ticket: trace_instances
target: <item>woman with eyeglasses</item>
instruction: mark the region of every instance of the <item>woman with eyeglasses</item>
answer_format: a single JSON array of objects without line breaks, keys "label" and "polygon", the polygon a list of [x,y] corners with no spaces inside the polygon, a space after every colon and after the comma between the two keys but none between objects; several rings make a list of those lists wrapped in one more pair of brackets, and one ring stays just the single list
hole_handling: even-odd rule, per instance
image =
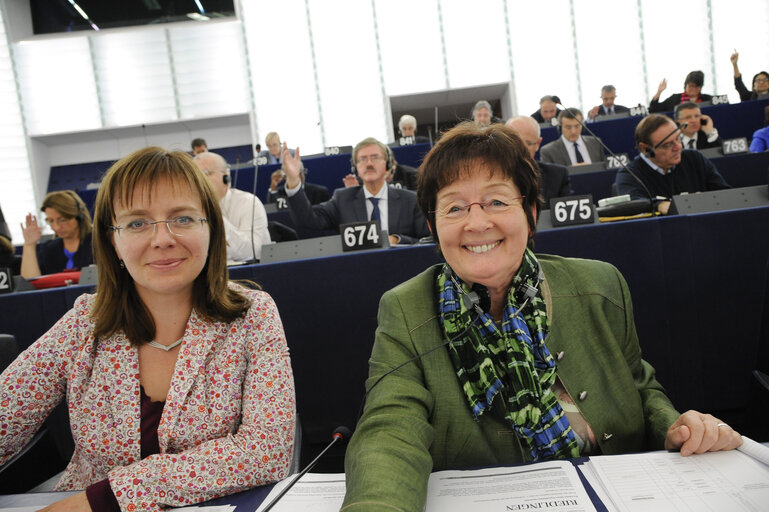
[{"label": "woman with eyeglasses", "polygon": [[435,471],[667,448],[681,450],[682,455],[733,448],[740,444],[740,436],[717,418],[692,411],[679,415],[654,376],[654,369],[641,358],[627,285],[615,267],[602,262],[533,254],[529,246],[540,210],[538,169],[521,139],[508,127],[497,123],[487,127],[464,122],[443,135],[425,158],[419,172],[418,199],[445,263],[430,268],[388,292],[381,298],[375,342],[370,360],[367,401],[345,457],[347,491],[342,511],[424,510],[429,474]]},{"label": "woman with eyeglasses", "polygon": [[735,50],[730,59],[733,66],[734,82],[735,87],[739,93],[741,101],[747,101],[756,99],[761,95],[769,94],[769,73],[763,70],[753,76],[752,83],[752,90],[748,90],[743,81],[741,73],[738,66],[739,53]]},{"label": "woman with eyeglasses", "polygon": [[70,270],[78,270],[93,263],[91,235],[92,226],[90,216],[82,199],[72,189],[47,193],[40,210],[45,213],[46,221],[55,233],[55,238],[39,244],[42,235],[37,217],[32,213],[28,214],[21,226],[24,239],[21,268],[21,276],[28,278]]},{"label": "woman with eyeglasses", "polygon": [[67,397],[75,451],[55,490],[85,490],[52,505],[47,510],[155,510],[192,504],[285,478],[292,457],[295,420],[295,399],[292,373],[281,321],[270,295],[229,282],[226,264],[226,243],[221,212],[211,184],[186,153],[147,147],[120,160],[107,172],[96,198],[94,248],[98,263],[97,294],[78,297],[73,309],[26,351],[0,376],[0,424],[5,432],[0,439],[0,464],[24,447],[56,403]]}]

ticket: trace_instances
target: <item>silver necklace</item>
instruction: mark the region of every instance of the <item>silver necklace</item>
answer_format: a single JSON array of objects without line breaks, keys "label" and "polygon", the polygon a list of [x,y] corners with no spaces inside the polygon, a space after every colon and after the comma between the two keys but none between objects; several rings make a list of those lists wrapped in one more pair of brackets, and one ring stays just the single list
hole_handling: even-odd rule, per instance
[{"label": "silver necklace", "polygon": [[180,345],[183,341],[183,337],[173,343],[169,345],[163,345],[153,340],[147,343],[150,346],[163,350],[167,352]]}]

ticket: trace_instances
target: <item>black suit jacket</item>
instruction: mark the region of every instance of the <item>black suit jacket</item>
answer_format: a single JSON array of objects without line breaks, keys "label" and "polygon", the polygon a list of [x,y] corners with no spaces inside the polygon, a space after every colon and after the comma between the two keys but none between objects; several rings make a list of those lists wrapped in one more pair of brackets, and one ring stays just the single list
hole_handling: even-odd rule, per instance
[{"label": "black suit jacket", "polygon": [[[330,199],[330,194],[327,187],[307,182],[305,182],[303,187],[306,195],[312,205],[319,204]],[[277,197],[287,197],[285,190],[285,185],[281,184],[275,192],[268,190],[267,203],[274,203],[277,201]]]},{"label": "black suit jacket", "polygon": [[[331,200],[315,205],[311,205],[303,189],[288,198],[289,212],[293,221],[297,227],[319,230],[338,229],[340,224],[368,221],[363,186],[335,189]],[[418,208],[415,192],[390,186],[388,190],[388,233],[400,235],[401,243],[416,243],[418,239],[429,235],[426,219]]]},{"label": "black suit jacket", "polygon": [[417,185],[417,169],[413,167],[399,164],[396,167],[391,184],[397,188],[404,188],[409,190],[416,191]]},{"label": "black suit jacket", "polygon": [[[678,93],[672,95],[663,101],[656,100],[652,100],[649,106],[649,112],[654,113],[665,112],[674,110],[675,107],[682,102],[683,93]],[[701,93],[700,95],[701,101],[709,101],[713,99],[711,95]]]},{"label": "black suit jacket", "polygon": [[536,162],[539,168],[540,182],[540,194],[544,201],[544,208],[548,210],[550,199],[556,197],[562,197],[574,194],[571,187],[567,167],[561,165],[550,163]]},{"label": "black suit jacket", "polygon": [[708,136],[703,130],[699,130],[697,134],[697,141],[696,143],[697,149],[703,149],[715,147],[721,147],[723,142],[720,136],[712,142],[708,142]]},{"label": "black suit jacket", "polygon": [[[615,104],[614,107],[614,114],[617,114],[629,112],[630,110],[629,108],[624,106]],[[608,115],[605,111],[603,105],[601,105],[598,110],[596,117]]]}]

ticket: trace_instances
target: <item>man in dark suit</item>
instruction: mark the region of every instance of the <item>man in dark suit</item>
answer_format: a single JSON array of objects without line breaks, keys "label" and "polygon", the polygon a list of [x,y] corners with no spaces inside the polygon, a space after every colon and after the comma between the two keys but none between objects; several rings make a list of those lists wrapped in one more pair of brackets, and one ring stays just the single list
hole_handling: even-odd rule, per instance
[{"label": "man in dark suit", "polygon": [[382,228],[388,231],[391,245],[402,243],[415,243],[418,239],[430,235],[426,220],[417,205],[415,193],[408,190],[387,186],[385,178],[389,165],[386,145],[374,138],[366,138],[355,146],[352,155],[352,163],[363,185],[334,190],[331,200],[312,206],[301,186],[301,165],[299,148],[292,157],[286,145],[283,146],[283,164],[286,175],[286,190],[290,214],[297,227],[321,230],[326,229],[336,229],[341,224],[379,219]]},{"label": "man in dark suit", "polygon": [[540,100],[540,109],[532,114],[531,117],[541,124],[550,124],[557,115],[557,109],[556,104],[561,102],[557,96],[545,95]]},{"label": "man in dark suit", "polygon": [[[306,168],[302,167],[301,172],[301,183],[306,195],[312,205],[319,204],[330,199],[330,195],[328,189],[324,186],[306,182]],[[276,203],[278,197],[286,197],[285,185],[282,183],[285,176],[283,169],[278,169],[272,173],[270,187],[268,191],[267,203]]]},{"label": "man in dark suit", "polygon": [[561,136],[560,138],[543,146],[540,152],[540,159],[546,163],[554,163],[566,166],[594,163],[605,161],[602,145],[597,138],[590,136],[582,136],[582,121],[583,117],[581,111],[575,108],[569,108],[560,112],[558,117]]},{"label": "man in dark suit", "polygon": [[[561,165],[537,162],[540,178],[540,190],[545,209],[549,208],[549,202],[551,198],[568,196],[574,193],[571,187],[567,168]],[[532,159],[534,159],[542,140],[539,124],[531,116],[516,116],[507,121],[506,125],[514,129],[526,145]]]},{"label": "man in dark suit", "polygon": [[593,121],[597,116],[602,116],[618,114],[629,112],[629,108],[621,105],[615,104],[616,94],[616,88],[612,85],[604,85],[601,90],[601,95],[602,105],[596,106],[591,109],[588,114],[588,118]]},{"label": "man in dark suit", "polygon": [[714,147],[721,147],[722,141],[715,126],[711,117],[702,114],[698,105],[693,102],[685,102],[676,106],[674,110],[674,118],[681,129],[680,136],[682,144],[685,149],[702,149]]}]

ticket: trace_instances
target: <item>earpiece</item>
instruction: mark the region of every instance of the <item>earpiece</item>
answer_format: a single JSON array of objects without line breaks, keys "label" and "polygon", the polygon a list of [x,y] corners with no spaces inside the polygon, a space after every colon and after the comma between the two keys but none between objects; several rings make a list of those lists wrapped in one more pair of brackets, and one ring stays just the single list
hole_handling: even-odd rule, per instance
[{"label": "earpiece", "polygon": [[646,151],[644,153],[645,156],[650,159],[655,157],[655,152],[654,147],[650,146],[648,146]]},{"label": "earpiece", "polygon": [[231,181],[231,176],[228,174],[223,174],[222,179],[224,184],[226,185],[230,185]]},{"label": "earpiece", "polygon": [[83,208],[78,199],[76,192],[72,191],[67,191],[70,196],[73,200],[77,208],[78,213],[75,217],[79,224],[84,220]]}]

